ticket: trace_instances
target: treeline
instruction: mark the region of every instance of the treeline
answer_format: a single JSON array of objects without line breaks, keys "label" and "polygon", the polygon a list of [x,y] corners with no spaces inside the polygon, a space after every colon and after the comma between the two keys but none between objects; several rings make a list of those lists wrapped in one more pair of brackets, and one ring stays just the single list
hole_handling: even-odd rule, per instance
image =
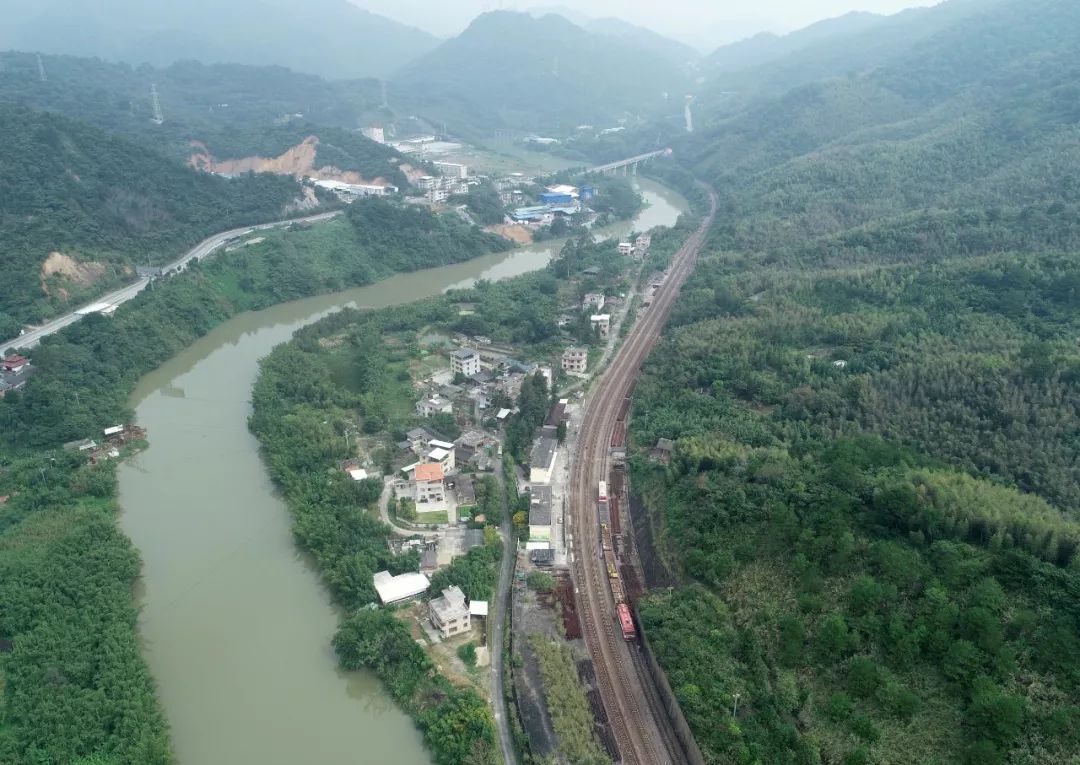
[{"label": "treeline", "polygon": [[1080,545],[1075,447],[1079,430],[1075,258],[1004,256],[817,273],[759,266],[748,271],[739,257],[717,256],[703,262],[673,316],[671,335],[656,350],[636,389],[632,440],[645,448],[661,436],[678,440],[676,455],[668,469],[634,458],[633,483],[647,500],[666,560],[694,586],[652,595],[639,607],[642,622],[709,762],[903,762],[955,758],[962,763],[1066,762],[1080,751],[1078,692]]},{"label": "treeline", "polygon": [[483,231],[462,221],[452,214],[438,215],[425,208],[414,205],[403,205],[379,197],[369,197],[353,203],[348,209],[346,216],[359,233],[362,246],[374,262],[382,263],[397,271],[414,270],[435,265],[459,262],[484,254],[506,251],[511,245],[503,238]]}]

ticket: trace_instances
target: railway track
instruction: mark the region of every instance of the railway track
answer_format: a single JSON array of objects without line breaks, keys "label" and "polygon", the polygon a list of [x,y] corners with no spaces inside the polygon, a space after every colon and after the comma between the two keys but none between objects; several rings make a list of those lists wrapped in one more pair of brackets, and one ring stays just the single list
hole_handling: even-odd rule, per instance
[{"label": "railway track", "polygon": [[691,271],[715,216],[716,196],[710,189],[710,212],[673,259],[669,275],[647,313],[638,320],[587,402],[570,477],[574,557],[573,574],[578,595],[581,624],[596,670],[598,686],[623,763],[627,765],[648,765],[684,762],[684,756],[670,729],[670,723],[648,674],[616,626],[614,604],[600,547],[594,492],[600,481],[607,480],[609,469],[609,443],[623,400],[629,395],[641,366],[663,329],[675,299]]}]

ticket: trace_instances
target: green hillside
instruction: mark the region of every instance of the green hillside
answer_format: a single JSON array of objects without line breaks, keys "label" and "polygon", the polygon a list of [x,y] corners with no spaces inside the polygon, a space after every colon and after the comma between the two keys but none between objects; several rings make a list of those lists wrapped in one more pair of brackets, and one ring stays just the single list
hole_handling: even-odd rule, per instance
[{"label": "green hillside", "polygon": [[[910,15],[884,21],[875,33],[894,35],[895,46],[873,66],[703,115],[703,129],[675,152],[715,184],[722,201],[710,253],[698,267],[635,391],[633,485],[642,493],[660,553],[680,586],[655,592],[639,606],[641,621],[709,763],[782,763],[1022,765],[1080,762],[1080,356],[1080,238],[1077,140],[1080,7],[1062,0],[942,5],[936,32],[908,37]],[[661,437],[677,442],[669,467],[643,455]]]},{"label": "green hillside", "polygon": [[[0,139],[6,150],[0,154],[0,183],[5,191],[0,202],[0,230],[3,240],[3,289],[0,293],[0,336],[15,336],[21,323],[37,321],[126,280],[129,267],[138,264],[166,262],[211,233],[247,223],[281,218],[300,191],[294,180],[265,175],[229,180],[195,172],[140,145],[62,117],[21,108],[0,107]],[[42,265],[55,252],[71,258],[79,272],[43,277]]]},{"label": "green hillside", "polygon": [[[42,56],[47,80],[41,81],[35,54],[11,52],[0,55],[0,101],[53,111],[136,141],[186,162],[201,144],[217,159],[277,156],[311,136],[321,139],[316,166],[332,165],[342,170],[354,170],[369,178],[384,177],[400,187],[407,183],[396,167],[402,157],[395,151],[364,138],[356,129],[374,123],[382,124],[389,114],[380,108],[381,88],[375,80],[332,82],[279,67],[257,67],[186,62],[158,69],[65,56]],[[152,122],[151,86],[156,86],[165,117],[164,125]]]},{"label": "green hillside", "polygon": [[538,19],[522,13],[494,12],[481,15],[460,35],[409,65],[395,79],[395,87],[403,88],[414,109],[430,118],[444,120],[453,128],[489,138],[495,129],[511,129],[524,132],[567,131],[582,123],[610,126],[623,117],[645,116],[672,108],[664,95],[675,96],[682,93],[687,81],[680,68],[661,55],[642,48],[626,37],[589,33],[558,15],[548,15]]},{"label": "green hillside", "polygon": [[434,48],[438,41],[429,34],[363,10],[345,0],[309,0],[303,4],[281,0],[236,0],[226,3],[198,0],[176,3],[165,0],[107,0],[89,5],[79,0],[44,0],[30,4],[16,0],[0,0],[0,15],[6,21],[0,29],[0,48],[91,56],[138,65],[144,63],[165,65],[184,60],[282,66],[335,79],[387,76],[412,59]]}]

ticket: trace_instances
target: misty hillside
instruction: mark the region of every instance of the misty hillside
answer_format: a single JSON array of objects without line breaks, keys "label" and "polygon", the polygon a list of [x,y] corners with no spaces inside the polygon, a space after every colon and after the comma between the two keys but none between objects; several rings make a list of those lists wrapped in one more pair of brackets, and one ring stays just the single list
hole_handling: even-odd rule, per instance
[{"label": "misty hillside", "polygon": [[643,49],[627,39],[589,33],[558,15],[549,15],[538,19],[522,13],[494,12],[480,16],[464,32],[408,66],[395,80],[396,87],[404,89],[413,107],[426,116],[446,121],[453,128],[465,128],[488,137],[493,129],[508,128],[529,132],[560,129],[568,130],[581,123],[609,126],[622,116],[648,114],[669,107],[664,95],[681,94],[687,80],[678,67],[662,56]]},{"label": "misty hillside", "polygon": [[743,189],[743,204],[769,205],[786,214],[785,237],[861,224],[909,210],[1032,203],[1059,198],[1074,201],[1080,191],[1073,179],[1080,168],[1075,132],[1080,116],[1080,7],[1067,0],[1030,0],[1026,2],[985,3],[986,10],[909,44],[906,50],[861,75],[828,80],[795,88],[778,98],[760,100],[733,117],[718,119],[692,139],[701,168],[724,186],[736,180]]},{"label": "misty hillside", "polygon": [[344,0],[308,0],[302,4],[285,0],[231,0],[225,3],[208,0],[101,0],[92,4],[76,0],[0,0],[0,48],[99,57],[136,64],[166,65],[179,60],[196,60],[208,63],[276,64],[331,78],[384,77],[412,59],[434,48],[438,40],[426,33],[363,10]]},{"label": "misty hillside", "polygon": [[620,40],[639,49],[662,57],[672,64],[683,66],[699,60],[702,56],[690,46],[643,27],[615,18],[601,18],[578,24],[586,30],[593,33],[610,37]]},{"label": "misty hillside", "polygon": [[[0,106],[0,187],[0,229],[3,233],[2,279],[4,288],[0,293],[0,336],[16,335],[20,325],[54,313],[118,283],[126,266],[165,262],[208,235],[237,225],[280,218],[301,192],[293,180],[266,175],[227,180],[188,169],[181,162],[166,159],[143,146],[62,117],[17,107]],[[53,252],[65,257],[51,259],[55,275],[42,270]]]},{"label": "misty hillside", "polygon": [[[183,62],[159,69],[65,56],[42,56],[47,79],[41,82],[36,56],[26,53],[0,53],[0,102],[50,110],[140,142],[164,154],[186,162],[196,155],[208,155],[217,160],[233,160],[256,156],[274,159],[313,137],[319,139],[312,168],[331,166],[372,179],[381,177],[400,187],[407,183],[397,166],[402,157],[394,150],[366,139],[355,128],[380,119],[381,90],[376,80],[333,82],[281,68]],[[151,84],[156,85],[165,116],[164,125],[152,123]]]},{"label": "misty hillside", "polygon": [[873,27],[884,18],[880,15],[863,12],[853,12],[836,18],[824,20],[785,35],[764,32],[744,40],[726,45],[711,53],[704,62],[705,69],[717,72],[735,72],[779,59],[815,44],[858,33]]},{"label": "misty hillside", "polygon": [[[840,78],[865,72],[887,62],[925,40],[964,21],[984,9],[998,4],[1002,0],[946,0],[939,5],[927,8],[912,8],[887,17],[855,14],[821,22],[773,41],[766,38],[756,38],[719,49],[712,56],[713,68],[706,88],[699,92],[702,107],[730,113],[763,96],[776,96],[802,85],[830,78]],[[746,67],[742,61],[763,56],[764,60]]]}]

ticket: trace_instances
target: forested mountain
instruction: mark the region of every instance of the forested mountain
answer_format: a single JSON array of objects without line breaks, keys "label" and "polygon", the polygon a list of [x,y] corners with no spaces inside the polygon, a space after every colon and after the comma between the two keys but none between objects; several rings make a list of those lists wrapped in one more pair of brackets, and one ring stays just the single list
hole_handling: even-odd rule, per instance
[{"label": "forested mountain", "polygon": [[5,190],[0,200],[0,230],[3,240],[0,304],[0,336],[16,336],[20,324],[36,320],[123,281],[132,265],[167,261],[211,233],[252,222],[280,218],[301,193],[296,181],[267,175],[243,177],[231,180],[196,172],[141,145],[59,116],[17,107],[0,107],[0,185]]},{"label": "forested mountain", "polygon": [[363,10],[345,0],[310,0],[301,4],[284,0],[233,0],[227,3],[199,0],[178,3],[167,0],[107,0],[88,4],[79,0],[45,0],[29,3],[18,0],[0,0],[0,48],[100,57],[137,65],[145,62],[162,65],[181,60],[254,64],[276,64],[332,78],[385,77],[412,59],[434,48],[438,40],[426,33]]},{"label": "forested mountain", "polygon": [[[318,169],[327,168],[326,176],[355,173],[365,180],[384,179],[401,188],[408,184],[399,167],[404,158],[395,150],[367,139],[356,128],[382,120],[381,89],[375,80],[332,82],[279,67],[256,67],[185,62],[159,69],[63,56],[42,56],[46,79],[42,82],[35,54],[11,52],[0,54],[0,101],[54,111],[131,139],[200,168],[234,173],[265,168],[277,173],[315,176]],[[156,87],[165,117],[163,125],[152,121],[151,86]],[[273,159],[292,153],[278,162],[228,162],[258,157]]]},{"label": "forested mountain", "polygon": [[883,19],[881,15],[863,12],[853,12],[837,18],[824,20],[785,35],[764,32],[743,40],[723,46],[709,55],[703,63],[704,69],[716,72],[735,72],[776,60],[819,43],[834,42],[839,38],[858,33],[875,26]]},{"label": "forested mountain", "polygon": [[686,80],[678,66],[624,38],[589,33],[556,14],[537,18],[522,13],[494,12],[480,16],[460,35],[406,67],[395,80],[420,114],[447,122],[453,128],[488,137],[494,129],[507,128],[529,132],[560,129],[569,130],[581,122],[610,127],[620,117],[646,115],[672,108],[679,111]]},{"label": "forested mountain", "polygon": [[[185,61],[163,67],[137,66],[94,58],[42,54],[45,81],[41,78],[36,54],[25,52],[4,52],[0,54],[0,101],[54,111],[118,134],[181,142],[223,130],[242,130],[279,123],[296,114],[313,123],[352,130],[380,120],[381,88],[377,79],[331,81],[277,66],[253,66]],[[151,86],[156,87],[166,120],[162,126],[152,124]]]},{"label": "forested mountain", "polygon": [[[849,75],[754,97],[712,123],[676,152],[713,181],[723,200],[711,255],[701,261],[635,391],[632,470],[661,553],[679,586],[655,592],[639,606],[640,619],[709,763],[780,763],[1030,765],[1080,759],[1080,360],[1080,276],[1079,93],[1080,7],[1065,0],[989,1],[934,8],[936,31],[909,26],[911,17],[883,20],[872,33],[896,36],[885,56]],[[643,455],[661,437],[677,443],[670,466],[650,462]],[[768,66],[794,66],[802,52]]]},{"label": "forested mountain", "polygon": [[[927,8],[913,8],[888,17],[847,16],[817,24],[782,38],[776,44],[758,40],[763,44],[739,43],[730,49],[722,48],[715,53],[713,73],[705,90],[699,94],[702,106],[727,114],[763,96],[777,96],[796,87],[828,78],[844,78],[866,72],[911,49],[922,41],[927,40],[1002,0],[946,0],[940,4]],[[740,62],[757,57],[757,63],[747,68]]]}]

